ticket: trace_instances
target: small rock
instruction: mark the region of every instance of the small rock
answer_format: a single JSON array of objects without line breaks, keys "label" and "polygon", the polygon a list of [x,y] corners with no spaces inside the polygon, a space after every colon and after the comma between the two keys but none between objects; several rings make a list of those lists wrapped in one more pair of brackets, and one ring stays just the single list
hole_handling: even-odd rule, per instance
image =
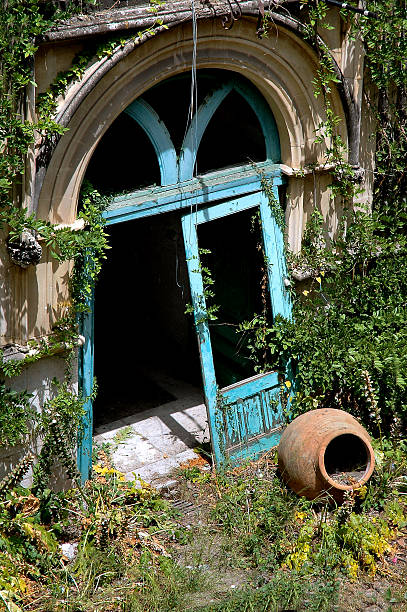
[{"label": "small rock", "polygon": [[77,556],[78,548],[78,542],[69,543],[68,541],[68,543],[64,543],[60,546],[62,554],[65,557],[70,561],[72,561]]},{"label": "small rock", "polygon": [[375,603],[378,595],[376,590],[372,589],[368,589],[365,593],[365,597],[373,603]]}]

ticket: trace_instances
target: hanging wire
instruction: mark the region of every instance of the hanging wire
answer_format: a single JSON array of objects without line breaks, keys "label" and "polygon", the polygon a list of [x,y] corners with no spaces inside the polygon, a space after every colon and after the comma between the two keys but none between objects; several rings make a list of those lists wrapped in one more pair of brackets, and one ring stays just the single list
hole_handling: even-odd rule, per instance
[{"label": "hanging wire", "polygon": [[179,264],[178,245],[178,238],[175,242],[176,254],[176,283],[179,289],[181,289],[181,294],[183,300],[184,298],[184,286],[183,284],[179,282]]},{"label": "hanging wire", "polygon": [[[192,52],[191,75],[190,101],[186,131],[187,132],[189,126],[191,126],[192,134],[192,151],[193,157],[192,178],[195,178],[197,174],[197,146],[198,118],[197,114],[198,106],[198,96],[197,75],[197,71],[196,67],[197,63],[197,17],[195,5],[195,0],[191,0],[192,26],[193,48]],[[194,203],[192,197],[190,209],[191,215],[191,225],[192,223],[192,214],[194,211]],[[195,213],[197,213],[197,202],[195,202]]]},{"label": "hanging wire", "polygon": [[192,18],[193,49],[192,55],[191,76],[191,96],[188,121],[191,125],[193,121],[195,124],[192,129],[193,139],[193,145],[194,163],[192,172],[192,176],[196,177],[196,165],[197,143],[197,123],[198,119],[197,114],[198,107],[197,86],[197,73],[196,69],[197,57],[197,17],[195,7],[195,1],[191,0]]},{"label": "hanging wire", "polygon": [[[190,100],[183,142],[185,143],[185,138],[189,128],[192,130],[192,143],[191,141],[193,159],[192,178],[195,178],[197,173],[197,139],[198,115],[197,117],[198,103],[197,72],[197,17],[195,5],[195,0],[191,0],[192,29],[193,47],[192,51],[191,74]],[[193,220],[194,207],[196,216],[198,207],[197,201],[193,202],[193,197],[191,197],[190,214],[190,235],[192,235],[194,222]],[[179,288],[181,288],[182,296],[184,295],[184,287],[179,282],[179,259],[177,250],[176,257],[176,282]]]}]

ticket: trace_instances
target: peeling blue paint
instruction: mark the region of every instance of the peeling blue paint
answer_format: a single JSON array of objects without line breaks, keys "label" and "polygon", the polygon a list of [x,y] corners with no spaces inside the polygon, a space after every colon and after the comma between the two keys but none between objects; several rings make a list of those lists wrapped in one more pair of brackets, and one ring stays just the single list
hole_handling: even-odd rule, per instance
[{"label": "peeling blue paint", "polygon": [[[197,228],[199,224],[252,208],[260,211],[273,315],[291,316],[290,298],[283,281],[286,274],[284,255],[284,237],[273,216],[267,198],[261,191],[259,170],[272,179],[274,194],[278,198],[277,186],[283,183],[280,167],[280,146],[275,120],[265,100],[252,84],[231,77],[220,87],[208,95],[198,109],[187,132],[178,158],[168,130],[152,107],[142,99],[135,100],[125,111],[143,128],[153,145],[158,159],[161,177],[161,186],[137,191],[114,199],[105,213],[108,224],[114,224],[174,210],[182,211],[182,224],[200,352],[205,395],[210,423],[212,446],[217,463],[233,463],[267,450],[278,442],[283,418],[278,375],[274,372],[259,375],[219,390],[216,379],[210,336],[206,318],[206,309],[202,277],[200,273]],[[267,161],[210,173],[193,179],[197,151],[205,130],[218,107],[233,89],[246,99],[258,117],[265,138]],[[80,331],[85,337],[85,346],[80,350],[79,375],[83,395],[91,396],[93,383],[93,306],[91,312],[83,317]],[[78,464],[84,481],[88,478],[91,463],[92,443],[92,402],[88,400],[85,407],[84,430],[78,450]]]}]

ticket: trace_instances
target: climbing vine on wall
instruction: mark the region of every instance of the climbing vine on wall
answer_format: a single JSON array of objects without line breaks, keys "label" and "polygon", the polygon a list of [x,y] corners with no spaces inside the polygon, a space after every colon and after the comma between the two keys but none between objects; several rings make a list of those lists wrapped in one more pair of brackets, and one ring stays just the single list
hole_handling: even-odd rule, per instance
[{"label": "climbing vine on wall", "polygon": [[[305,233],[302,253],[291,257],[292,267],[312,269],[311,277],[299,290],[295,303],[295,324],[278,318],[264,336],[268,363],[285,363],[288,357],[297,363],[298,389],[295,406],[297,412],[323,405],[337,405],[369,419],[369,415],[396,431],[406,422],[406,388],[407,344],[405,336],[406,294],[406,186],[405,161],[407,149],[406,88],[406,9],[404,0],[367,0],[367,8],[382,16],[378,19],[343,15],[353,35],[363,37],[369,78],[374,83],[367,101],[377,120],[377,146],[373,213],[366,207],[353,212],[350,202],[360,188],[346,157],[346,147],[339,134],[338,121],[330,102],[331,89],[338,84],[328,49],[323,42],[328,6],[320,0],[305,0],[302,4],[303,35],[316,50],[319,62],[314,84],[315,95],[323,97],[326,116],[318,127],[317,142],[325,147],[324,162],[332,171],[332,196],[341,199],[345,213],[336,237],[330,241],[325,236],[321,213],[316,209]],[[73,349],[76,335],[76,312],[86,309],[92,285],[100,267],[107,245],[103,230],[102,210],[106,202],[90,187],[84,193],[82,215],[86,228],[74,233],[68,228],[57,229],[52,224],[28,215],[21,205],[20,183],[24,172],[26,155],[38,134],[42,139],[65,132],[53,119],[58,99],[74,81],[81,78],[92,58],[103,59],[129,39],[118,36],[106,39],[76,56],[70,68],[56,78],[47,91],[38,97],[37,119],[33,121],[26,106],[26,92],[33,87],[32,63],[36,48],[36,39],[59,20],[86,6],[86,2],[70,3],[70,13],[62,12],[52,1],[28,0],[4,0],[0,15],[0,220],[11,241],[17,242],[25,230],[39,235],[52,250],[57,261],[76,260],[71,285],[73,310],[56,325],[54,338],[32,346],[23,361],[2,361],[3,375],[18,375],[25,365],[59,348]],[[28,402],[25,393],[12,396],[3,384],[1,397],[20,419]],[[61,388],[61,402],[65,403],[65,390]],[[378,409],[372,410],[372,396]],[[4,439],[15,440],[10,432]]]},{"label": "climbing vine on wall", "polygon": [[322,42],[328,6],[319,0],[308,0],[302,4],[307,11],[304,34],[318,52],[319,64],[314,83],[315,96],[323,96],[326,117],[319,127],[316,142],[327,143],[324,163],[332,168],[331,196],[341,199],[344,211],[337,233],[332,239],[327,238],[322,214],[317,205],[306,228],[300,253],[289,257],[292,269],[301,271],[309,279],[298,285],[294,301],[294,322],[278,317],[264,337],[267,359],[263,365],[258,359],[259,351],[253,354],[258,368],[283,367],[290,358],[297,369],[297,387],[292,415],[317,407],[334,406],[350,411],[360,417],[375,434],[401,435],[407,424],[407,337],[406,332],[407,298],[407,218],[406,193],[407,123],[407,48],[404,34],[407,24],[405,0],[366,2],[366,9],[378,14],[378,18],[343,15],[352,36],[362,37],[365,52],[366,78],[372,82],[364,96],[376,120],[376,161],[373,204],[366,203],[353,210],[352,197],[358,194],[363,203],[363,194],[346,159],[346,149],[338,133],[338,119],[334,114],[328,96],[337,79],[328,51]]},{"label": "climbing vine on wall", "polygon": [[[59,227],[28,213],[23,204],[22,186],[27,154],[35,142],[44,145],[48,139],[58,138],[67,130],[54,120],[58,99],[73,82],[80,79],[91,61],[107,57],[131,40],[154,34],[157,26],[165,27],[156,15],[162,1],[152,0],[150,9],[156,16],[156,25],[134,34],[105,37],[76,55],[70,68],[57,76],[46,91],[37,97],[36,116],[31,116],[26,101],[36,88],[33,78],[33,61],[39,38],[61,20],[86,10],[95,4],[94,0],[74,0],[68,3],[68,9],[63,11],[58,7],[61,3],[50,0],[3,0],[0,13],[0,226],[6,235],[9,247],[18,248],[24,235],[40,238],[56,261],[74,261],[70,282],[71,301],[66,315],[55,323],[52,335],[47,338],[29,342],[23,359],[6,358],[0,350],[0,367],[3,377],[9,378],[20,374],[27,365],[56,352],[65,354],[67,363],[66,381],[54,385],[54,396],[44,407],[41,415],[30,409],[29,395],[25,392],[13,392],[3,382],[0,387],[0,405],[4,408],[0,422],[0,444],[12,444],[25,441],[30,429],[36,433],[42,433],[44,444],[36,474],[37,487],[49,474],[54,457],[59,458],[71,477],[76,477],[70,453],[76,445],[76,433],[83,411],[84,400],[70,390],[72,356],[78,341],[77,314],[89,310],[89,299],[108,246],[104,226],[103,211],[109,200],[87,184],[83,185],[78,217],[83,220],[83,228],[73,232],[70,227]],[[47,422],[47,414],[53,415]]]}]

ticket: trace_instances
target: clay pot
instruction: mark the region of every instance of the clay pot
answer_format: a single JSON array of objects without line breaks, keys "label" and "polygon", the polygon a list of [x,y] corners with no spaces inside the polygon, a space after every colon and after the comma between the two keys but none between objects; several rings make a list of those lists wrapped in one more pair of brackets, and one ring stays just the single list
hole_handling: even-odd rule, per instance
[{"label": "clay pot", "polygon": [[343,501],[343,492],[360,487],[367,482],[374,470],[375,461],[369,435],[353,416],[341,410],[326,408],[311,411],[299,416],[290,423],[283,433],[278,449],[279,468],[283,478],[295,492],[310,499],[326,494],[339,502]]}]

